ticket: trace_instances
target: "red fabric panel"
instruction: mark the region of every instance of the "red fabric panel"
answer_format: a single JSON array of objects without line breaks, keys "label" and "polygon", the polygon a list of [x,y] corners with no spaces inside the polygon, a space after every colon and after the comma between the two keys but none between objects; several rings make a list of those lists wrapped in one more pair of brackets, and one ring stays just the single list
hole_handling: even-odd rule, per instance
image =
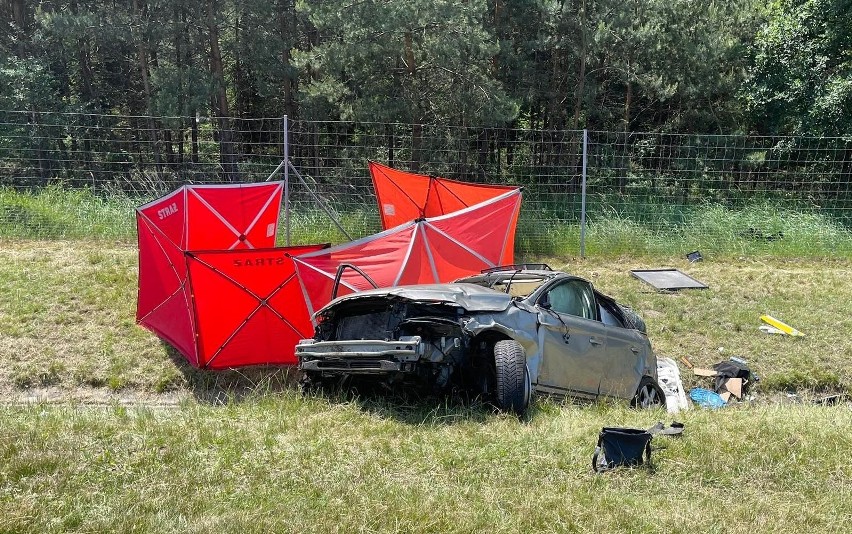
[{"label": "red fabric panel", "polygon": [[188,287],[185,288],[166,300],[155,310],[143,318],[139,323],[173,346],[194,366],[199,366],[198,357],[191,314],[189,291]]},{"label": "red fabric panel", "polygon": [[[308,293],[313,313],[329,302],[334,278],[338,266],[344,263],[354,264],[363,270],[381,287],[396,285],[449,282],[460,277],[477,273],[486,268],[513,263],[514,234],[521,197],[519,192],[504,199],[432,221],[426,220],[409,227],[404,231],[390,231],[352,244],[339,246],[317,254],[310,254],[297,258],[296,270]],[[346,270],[342,280],[359,291],[372,287],[354,270]],[[341,284],[338,290],[338,296],[352,292],[351,288]]]},{"label": "red fabric panel", "polygon": [[368,164],[378,202],[383,228],[387,229],[423,217],[432,218],[448,214],[500,196],[510,191],[519,190],[519,187],[469,183],[397,170],[374,162]]},{"label": "red fabric panel", "polygon": [[424,211],[429,193],[431,178],[425,175],[401,171],[370,161],[368,165],[378,202],[379,211],[384,229],[389,229],[414,220],[424,216]]},{"label": "red fabric panel", "polygon": [[266,248],[275,246],[276,227],[281,203],[282,187],[280,181],[271,183],[230,185],[202,186],[189,186],[187,196],[190,213],[187,225],[188,236],[186,250],[225,250],[237,248]]},{"label": "red fabric panel", "polygon": [[180,249],[185,249],[186,241],[186,230],[185,226],[187,211],[185,199],[186,185],[170,194],[138,208],[137,212],[142,214],[149,220],[152,225],[160,230],[164,236],[172,242],[174,246]]},{"label": "red fabric panel", "polygon": [[442,178],[435,178],[432,184],[432,189],[425,210],[426,217],[435,217],[451,213],[497,197],[510,191],[517,190],[517,187],[468,183]]},{"label": "red fabric panel", "polygon": [[141,212],[137,212],[137,226],[139,250],[139,266],[137,311],[136,316],[137,322],[169,342],[193,364],[197,365],[197,357],[191,313],[185,283],[186,277],[186,264],[183,252],[178,249],[171,240],[158,230],[152,222]]},{"label": "red fabric panel", "polygon": [[[194,365],[214,368],[257,363],[295,363],[294,348],[297,339],[311,336],[312,328],[303,293],[296,277],[292,261],[285,253],[300,254],[321,249],[323,244],[283,249],[228,252],[222,249],[248,249],[274,246],[283,187],[280,181],[271,183],[205,186],[186,186],[137,210],[137,224],[139,248],[139,274],[137,321],[174,346]],[[208,247],[217,250],[204,266],[185,252]]]},{"label": "red fabric panel", "polygon": [[[482,268],[513,263],[514,237],[521,199],[520,189],[502,197],[450,215],[426,221],[427,236],[441,273],[453,271],[452,264],[456,263],[465,268],[472,267],[470,256],[480,256],[488,262]],[[445,276],[441,275],[442,281],[446,281]],[[466,253],[463,247],[471,251]]]},{"label": "red fabric panel", "polygon": [[428,284],[441,282],[437,274],[437,270],[433,265],[433,261],[431,257],[431,250],[429,250],[424,239],[424,224],[422,221],[417,224],[417,230],[413,235],[413,239],[411,251],[403,268],[403,274],[396,285]]},{"label": "red fabric panel", "polygon": [[[497,198],[448,215],[389,230],[361,240],[297,258],[296,270],[307,291],[314,312],[329,302],[334,278],[338,266],[344,263],[354,264],[364,271],[381,287],[409,284],[449,282],[459,277],[477,273],[486,268],[513,262],[514,232],[521,200],[521,190],[517,189]],[[348,269],[342,279],[352,287],[341,285],[337,296],[356,290],[362,290],[371,287],[354,271]]]},{"label": "red fabric panel", "polygon": [[[331,296],[332,283],[339,265],[347,263],[356,265],[366,273],[381,287],[388,287],[393,285],[403,266],[416,228],[415,223],[386,231],[364,239],[318,252],[300,256],[296,265],[297,272],[308,293],[314,311],[328,303]],[[342,279],[346,283],[358,290],[368,289],[372,287],[359,273],[347,268]],[[346,293],[345,285],[342,284],[338,296]]]},{"label": "red fabric panel", "polygon": [[144,215],[137,213],[137,224],[139,255],[138,297],[137,302],[137,321],[153,310],[181,286],[186,276],[186,267],[182,252],[166,237],[158,231]]},{"label": "red fabric panel", "polygon": [[189,254],[189,271],[193,289],[199,348],[199,367],[222,368],[259,364],[295,364],[294,347],[299,339],[311,337],[313,330],[303,293],[296,277],[293,261],[289,254],[300,254],[321,249],[323,244],[297,247],[251,250],[206,251]]}]

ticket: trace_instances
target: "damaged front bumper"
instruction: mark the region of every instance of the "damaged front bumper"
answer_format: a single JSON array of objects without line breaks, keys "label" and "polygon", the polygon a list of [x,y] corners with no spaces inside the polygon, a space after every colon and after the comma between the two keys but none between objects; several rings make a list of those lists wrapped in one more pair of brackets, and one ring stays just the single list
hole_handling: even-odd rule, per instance
[{"label": "damaged front bumper", "polygon": [[303,340],[296,346],[296,356],[298,357],[300,370],[312,372],[344,372],[350,374],[378,374],[396,372],[414,372],[416,364],[425,351],[420,336],[408,336],[392,341],[376,340],[316,341],[311,339]]}]

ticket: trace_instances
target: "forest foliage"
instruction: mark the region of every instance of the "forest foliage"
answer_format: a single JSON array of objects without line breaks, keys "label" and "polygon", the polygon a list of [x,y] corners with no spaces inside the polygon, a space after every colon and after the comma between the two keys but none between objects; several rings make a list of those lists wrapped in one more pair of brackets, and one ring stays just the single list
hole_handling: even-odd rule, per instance
[{"label": "forest foliage", "polygon": [[227,118],[290,117],[294,119],[389,122],[413,125],[445,123],[463,126],[654,132],[837,136],[852,133],[852,5],[849,0],[704,0],[263,0],[221,1],[153,0],[1,0],[0,5],[0,109],[166,117],[217,116],[227,145]]}]

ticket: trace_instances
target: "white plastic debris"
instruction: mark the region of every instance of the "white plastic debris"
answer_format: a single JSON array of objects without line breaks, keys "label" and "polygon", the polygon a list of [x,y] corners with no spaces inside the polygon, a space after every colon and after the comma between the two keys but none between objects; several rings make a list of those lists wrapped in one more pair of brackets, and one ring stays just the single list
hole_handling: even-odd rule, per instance
[{"label": "white plastic debris", "polygon": [[781,330],[771,326],[767,325],[762,325],[757,328],[763,332],[769,334],[779,334],[786,335],[786,333]]},{"label": "white plastic debris", "polygon": [[667,412],[672,414],[677,413],[682,410],[689,410],[690,406],[680,376],[680,371],[676,362],[670,358],[657,358],[658,382],[666,397]]}]

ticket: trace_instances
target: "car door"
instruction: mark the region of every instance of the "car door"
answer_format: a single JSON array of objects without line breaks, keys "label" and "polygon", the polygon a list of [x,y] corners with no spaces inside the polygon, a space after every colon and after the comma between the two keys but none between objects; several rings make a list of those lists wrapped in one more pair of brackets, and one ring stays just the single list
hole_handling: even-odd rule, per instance
[{"label": "car door", "polygon": [[610,396],[624,398],[632,398],[636,391],[644,371],[646,357],[646,353],[649,349],[647,338],[636,330],[626,327],[621,314],[614,301],[603,298],[598,300],[599,314],[607,332],[606,352],[603,356],[605,363],[604,368],[605,372],[600,393]]},{"label": "car door", "polygon": [[607,334],[604,324],[598,320],[594,293],[590,283],[580,279],[568,279],[555,284],[539,297],[536,306],[540,328],[542,353],[538,376],[537,388],[547,392],[594,397],[600,393],[606,352]]}]

